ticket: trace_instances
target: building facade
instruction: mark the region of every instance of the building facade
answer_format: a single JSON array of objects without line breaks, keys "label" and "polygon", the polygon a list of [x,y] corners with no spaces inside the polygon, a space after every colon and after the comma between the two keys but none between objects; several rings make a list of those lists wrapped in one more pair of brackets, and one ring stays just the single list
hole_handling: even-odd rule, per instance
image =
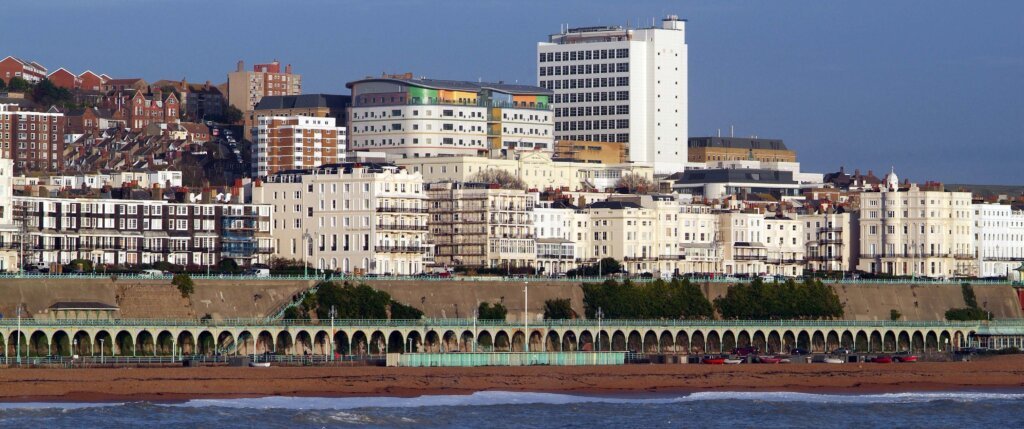
[{"label": "building facade", "polygon": [[611,26],[572,28],[550,36],[547,42],[538,43],[538,85],[554,91],[552,103],[555,114],[555,135],[557,139],[628,142],[630,161],[653,164],[656,174],[670,174],[683,171],[687,160],[688,118],[688,51],[685,35],[685,21],[670,15],[657,27],[635,29]]},{"label": "building facade", "polygon": [[535,271],[536,247],[532,214],[535,204],[535,196],[519,189],[503,189],[495,185],[476,183],[461,183],[442,182],[428,184],[430,236],[434,245],[434,262],[436,266],[505,269],[509,271],[528,268]]},{"label": "building facade", "polygon": [[65,118],[53,108],[46,112],[23,111],[17,104],[0,104],[0,157],[14,160],[16,174],[32,171],[55,171],[63,167]]},{"label": "building facade", "polygon": [[979,271],[978,277],[1011,277],[1016,275],[1015,270],[1021,267],[1024,262],[1024,210],[1015,210],[1011,205],[995,204],[977,204],[973,204],[974,220],[973,233]]},{"label": "building facade", "polygon": [[19,225],[15,225],[13,197],[13,160],[0,158],[0,272],[15,272],[20,271],[19,256],[21,249],[21,238]]},{"label": "building facade", "polygon": [[130,266],[163,262],[192,267],[212,267],[225,258],[233,260],[240,266],[249,266],[254,263],[266,263],[272,253],[271,230],[272,214],[270,205],[249,205],[225,203],[173,203],[161,200],[133,200],[15,196],[16,215],[26,230],[25,263],[59,264],[65,265],[76,259],[90,260],[95,264]]},{"label": "building facade", "polygon": [[383,274],[410,275],[425,272],[424,259],[431,250],[427,245],[427,218],[426,195],[420,175],[395,166],[347,163],[321,166],[317,168],[284,172],[269,176],[265,183],[253,185],[252,202],[271,205],[274,211],[273,234],[277,257],[305,262],[310,266],[353,274]]},{"label": "building facade", "polygon": [[801,215],[800,220],[804,225],[804,241],[806,245],[806,251],[807,268],[812,271],[845,272],[854,270],[858,263],[858,244],[859,228],[856,222],[858,213],[836,213],[818,213]]},{"label": "building facade", "polygon": [[351,151],[383,152],[393,159],[447,156],[487,156],[494,150],[552,152],[554,147],[554,117],[549,104],[551,91],[533,86],[414,78],[408,75],[366,79],[346,84],[352,91],[352,105],[349,118]]},{"label": "building facade", "polygon": [[796,153],[786,147],[783,141],[778,139],[770,139],[723,137],[691,137],[688,141],[688,161],[695,163],[706,163],[716,161],[753,160],[764,162],[796,162]]},{"label": "building facade", "polygon": [[345,160],[346,142],[346,128],[336,126],[334,118],[324,117],[290,116],[260,116],[257,121],[256,136],[252,153],[253,177],[264,177],[283,171],[317,167],[323,165],[336,164]]},{"label": "building facade", "polygon": [[283,72],[279,61],[275,60],[270,63],[254,65],[252,71],[245,71],[244,61],[238,61],[236,71],[228,73],[228,103],[244,113],[253,110],[264,96],[285,96],[302,94],[301,75],[293,73],[291,64],[286,65]]},{"label": "building facade", "polygon": [[0,78],[9,84],[11,78],[18,77],[23,79],[30,83],[37,83],[47,77],[47,69],[43,66],[34,61],[29,61],[10,56],[0,60]]},{"label": "building facade", "polygon": [[568,140],[558,140],[555,144],[555,152],[553,156],[554,159],[569,161],[589,163],[614,164],[621,164],[629,162],[629,157],[628,144],[623,142],[582,141]]},{"label": "building facade", "polygon": [[892,172],[885,177],[880,191],[864,191],[860,197],[860,256],[857,270],[877,274],[939,278],[973,276],[977,274],[974,235],[972,197],[969,192],[924,191],[913,184],[907,187],[901,187],[896,174]]}]

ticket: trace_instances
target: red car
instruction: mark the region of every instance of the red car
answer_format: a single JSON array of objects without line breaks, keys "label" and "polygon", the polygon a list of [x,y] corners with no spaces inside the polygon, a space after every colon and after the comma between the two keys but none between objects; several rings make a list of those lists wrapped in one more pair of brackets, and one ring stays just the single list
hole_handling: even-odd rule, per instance
[{"label": "red car", "polygon": [[703,365],[704,364],[715,365],[723,365],[725,362],[725,358],[719,357],[707,357],[702,360]]},{"label": "red car", "polygon": [[893,361],[892,357],[888,356],[879,356],[872,359],[871,362],[876,363],[892,363]]},{"label": "red car", "polygon": [[893,358],[895,362],[906,363],[911,363],[916,362],[918,361],[918,357],[913,355],[900,355]]}]

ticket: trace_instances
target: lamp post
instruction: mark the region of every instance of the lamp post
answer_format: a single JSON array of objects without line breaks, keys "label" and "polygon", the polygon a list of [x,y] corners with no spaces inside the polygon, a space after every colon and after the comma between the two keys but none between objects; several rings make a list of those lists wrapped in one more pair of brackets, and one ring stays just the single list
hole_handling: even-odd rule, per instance
[{"label": "lamp post", "polygon": [[525,336],[524,341],[524,351],[529,354],[529,347],[530,335],[528,325],[528,281],[524,283],[524,332]]},{"label": "lamp post", "polygon": [[100,356],[101,354],[101,364],[105,363],[104,362],[104,351],[103,351],[105,339],[102,338],[99,340],[101,344]]},{"label": "lamp post", "polygon": [[74,356],[77,356],[77,349],[78,341],[77,339],[73,339],[72,344],[73,345],[72,352],[72,358],[74,358]]},{"label": "lamp post", "polygon": [[21,321],[22,305],[20,302],[17,311],[18,324],[17,335],[17,345],[16,350],[17,358],[16,360],[19,365],[21,364],[21,358],[20,349],[22,332],[21,329]]},{"label": "lamp post", "polygon": [[602,321],[604,314],[600,306],[595,316],[599,319],[598,320],[597,344],[596,350],[600,353],[601,341],[602,325]]},{"label": "lamp post", "polygon": [[336,307],[335,305],[332,305],[330,310],[329,315],[331,319],[331,332],[329,340],[330,342],[330,351],[329,349],[330,356],[329,360],[333,361],[334,351],[334,344],[333,340],[335,335],[335,328],[334,321],[337,314]]},{"label": "lamp post", "polygon": [[311,242],[311,237],[307,228],[304,232],[302,236],[303,250],[302,248],[303,255],[304,273],[304,277],[308,277],[308,260],[309,246]]}]

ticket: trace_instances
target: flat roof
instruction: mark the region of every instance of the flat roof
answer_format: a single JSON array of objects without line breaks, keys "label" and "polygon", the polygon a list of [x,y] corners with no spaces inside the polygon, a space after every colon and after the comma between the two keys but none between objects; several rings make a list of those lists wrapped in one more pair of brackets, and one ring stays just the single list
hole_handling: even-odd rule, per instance
[{"label": "flat roof", "polygon": [[384,77],[380,78],[370,78],[349,82],[345,86],[350,89],[359,84],[371,82],[388,82],[439,90],[453,90],[478,92],[485,89],[511,94],[526,95],[546,95],[553,94],[552,90],[536,86],[504,83],[462,81],[419,78],[403,78]]}]

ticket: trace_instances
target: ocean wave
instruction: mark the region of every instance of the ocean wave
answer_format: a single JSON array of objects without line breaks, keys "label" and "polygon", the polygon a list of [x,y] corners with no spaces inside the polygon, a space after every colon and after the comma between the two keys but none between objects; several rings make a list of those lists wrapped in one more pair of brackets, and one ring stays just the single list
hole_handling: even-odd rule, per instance
[{"label": "ocean wave", "polygon": [[346,410],[372,408],[408,408],[431,407],[516,405],[560,405],[590,403],[635,404],[665,404],[710,401],[804,402],[809,403],[865,404],[880,403],[919,403],[939,401],[969,402],[988,401],[1010,401],[1024,399],[1024,393],[974,392],[921,392],[870,394],[827,394],[784,392],[698,392],[682,396],[594,396],[529,392],[483,391],[467,395],[427,395],[415,397],[342,397],[336,398],[314,397],[287,397],[283,396],[235,399],[197,399],[178,404],[167,404],[174,407],[209,407],[308,410]]},{"label": "ocean wave", "polygon": [[90,408],[113,407],[127,405],[122,402],[0,402],[0,410],[50,410],[54,409],[65,410],[70,410]]}]

